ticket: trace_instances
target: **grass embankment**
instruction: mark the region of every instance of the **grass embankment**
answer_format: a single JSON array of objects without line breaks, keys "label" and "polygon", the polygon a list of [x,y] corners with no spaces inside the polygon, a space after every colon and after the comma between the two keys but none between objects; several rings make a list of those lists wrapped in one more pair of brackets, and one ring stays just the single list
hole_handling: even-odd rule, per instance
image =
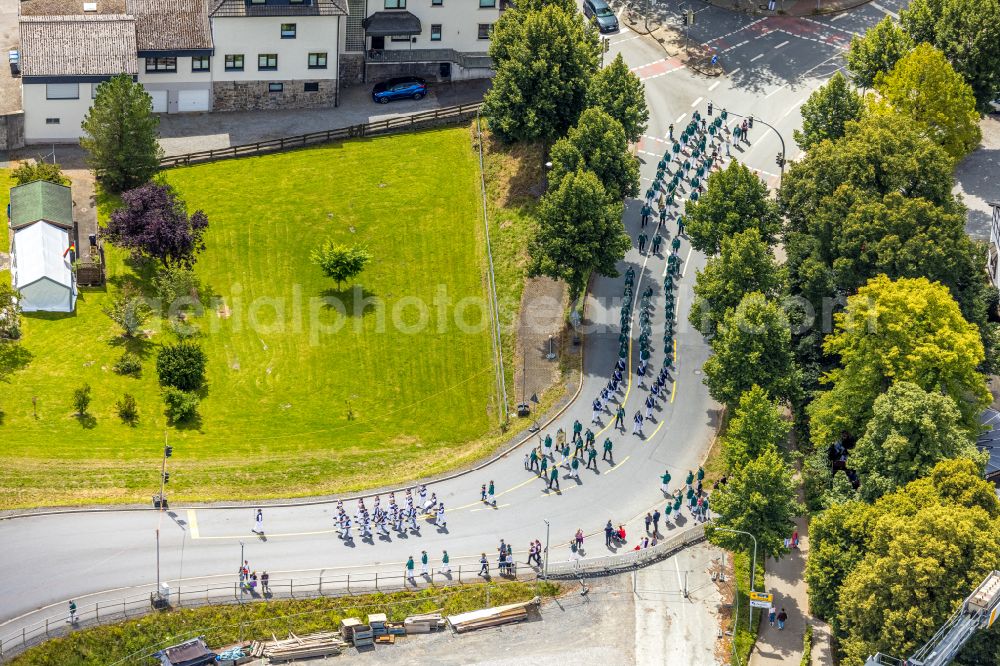
[{"label": "grass embankment", "polygon": [[[477,157],[466,127],[352,141],[304,150],[169,170],[163,176],[194,209],[204,209],[211,224],[195,269],[206,291],[205,310],[191,321],[208,356],[208,387],[195,424],[175,429],[166,422],[155,370],[156,349],[177,337],[163,320],[149,323],[150,339],[124,344],[102,309],[125,279],[137,280],[151,294],[150,274],[140,274],[115,248],[108,248],[108,290],[83,290],[74,315],[25,314],[23,349],[26,354],[3,389],[0,462],[0,508],[145,501],[158,487],[159,459],[165,430],[174,446],[169,489],[174,502],[339,493],[408,480],[471,462],[500,443],[485,282],[485,251]],[[534,230],[521,202],[495,212],[494,258],[505,317],[514,319],[523,284],[526,241]],[[368,246],[376,258],[356,281],[362,297],[346,285],[342,292],[309,261],[309,252],[327,237]],[[142,378],[121,377],[111,369],[126,346],[144,357]],[[141,417],[135,428],[121,423],[113,405],[125,392],[136,396]],[[73,390],[86,382],[93,388],[92,418],[76,419],[71,402]],[[512,374],[513,331],[504,327],[508,375]],[[321,299],[338,298],[346,314]]]},{"label": "grass embankment", "polygon": [[[82,630],[47,642],[25,652],[11,661],[11,666],[77,666],[114,663],[125,659],[130,664],[155,664],[160,662],[142,656],[190,638],[204,636],[207,644],[213,649],[255,639],[285,638],[290,632],[300,636],[311,632],[336,630],[342,617],[357,617],[363,621],[368,613],[386,612],[390,621],[400,621],[409,615],[442,609],[448,615],[487,607],[487,584],[472,585],[385,594],[254,603],[239,605],[213,606],[151,614],[139,619]],[[559,594],[561,588],[555,583],[506,582],[488,585],[489,605],[496,606]],[[421,640],[417,636],[406,640]]]},{"label": "grass embankment", "polygon": [[[752,566],[752,560],[749,553],[732,553],[733,563],[737,588],[739,613],[736,623],[735,639],[737,659],[738,664],[749,664],[749,656],[757,637],[760,622],[764,612],[760,609],[752,609],[752,619],[748,612],[749,606],[750,575]],[[758,558],[756,576],[756,587],[758,591],[764,589],[764,564],[762,558]]]}]

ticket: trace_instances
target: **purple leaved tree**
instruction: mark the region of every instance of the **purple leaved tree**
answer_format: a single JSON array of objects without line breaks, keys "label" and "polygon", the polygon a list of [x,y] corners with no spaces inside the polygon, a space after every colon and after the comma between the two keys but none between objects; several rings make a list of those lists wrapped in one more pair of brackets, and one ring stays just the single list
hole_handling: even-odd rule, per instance
[{"label": "purple leaved tree", "polygon": [[181,266],[189,268],[194,264],[196,253],[204,249],[203,235],[208,226],[208,219],[204,212],[199,210],[188,216],[185,203],[169,186],[150,182],[122,194],[123,205],[113,213],[103,235],[114,244],[131,250],[134,256],[146,256],[159,260],[163,266]]}]

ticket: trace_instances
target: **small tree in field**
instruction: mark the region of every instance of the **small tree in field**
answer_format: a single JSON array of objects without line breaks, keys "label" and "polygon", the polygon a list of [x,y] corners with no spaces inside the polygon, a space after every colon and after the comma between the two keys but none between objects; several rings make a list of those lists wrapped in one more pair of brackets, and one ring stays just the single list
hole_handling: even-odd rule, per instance
[{"label": "small tree in field", "polygon": [[76,414],[80,416],[86,416],[91,400],[91,388],[88,383],[74,390],[73,398],[73,402],[76,410]]},{"label": "small tree in field", "polygon": [[130,75],[122,74],[98,85],[96,97],[82,124],[84,136],[80,140],[82,147],[88,151],[88,163],[102,187],[110,192],[119,193],[147,182],[157,172],[162,152],[157,139],[158,117],[152,113],[152,100],[141,83],[134,82]]},{"label": "small tree in field", "polygon": [[17,186],[40,180],[46,181],[61,185],[69,185],[69,180],[63,175],[59,164],[38,161],[34,162],[22,162],[11,174],[17,182]]},{"label": "small tree in field", "polygon": [[6,280],[0,280],[0,341],[7,340],[18,340],[21,336],[21,309],[17,297],[17,293]]},{"label": "small tree in field", "polygon": [[164,391],[165,413],[171,423],[179,423],[187,421],[196,416],[199,402],[197,394],[168,386]]},{"label": "small tree in field", "polygon": [[139,289],[132,282],[126,282],[118,293],[109,304],[102,307],[105,314],[121,327],[125,338],[132,338],[139,331],[151,315],[152,311]]},{"label": "small tree in field", "polygon": [[137,401],[133,395],[126,393],[122,397],[116,404],[116,408],[122,421],[133,426],[138,419],[138,412]]},{"label": "small tree in field", "polygon": [[145,256],[157,259],[163,267],[178,266],[190,268],[194,264],[196,253],[206,248],[202,238],[208,226],[208,218],[200,209],[189,216],[185,204],[169,186],[155,183],[147,183],[122,194],[123,205],[113,213],[109,222],[103,233],[106,238],[118,246],[130,249],[134,256]]},{"label": "small tree in field", "polygon": [[348,246],[337,243],[331,239],[327,239],[319,248],[314,249],[311,255],[312,262],[318,265],[326,276],[336,281],[340,290],[343,282],[357,276],[371,260],[373,256],[367,249],[359,246]]},{"label": "small tree in field", "polygon": [[176,388],[185,391],[193,391],[199,389],[203,385],[207,360],[207,356],[199,345],[189,342],[181,342],[176,344],[163,346],[160,350],[156,362],[157,374],[162,385]]}]

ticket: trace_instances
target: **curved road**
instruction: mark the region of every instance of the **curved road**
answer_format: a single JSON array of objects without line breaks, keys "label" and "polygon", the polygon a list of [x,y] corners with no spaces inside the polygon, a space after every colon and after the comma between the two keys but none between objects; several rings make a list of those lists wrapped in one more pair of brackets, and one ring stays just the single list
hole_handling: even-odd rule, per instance
[{"label": "curved road", "polygon": [[[355,537],[353,545],[344,544],[335,533],[333,504],[265,509],[266,541],[251,534],[252,510],[174,509],[168,516],[152,512],[108,512],[39,516],[0,520],[0,567],[4,602],[0,606],[0,638],[19,632],[24,625],[64,611],[68,598],[89,602],[148,591],[155,580],[154,529],[161,523],[161,577],[175,587],[233,583],[243,541],[252,570],[268,570],[274,579],[363,570],[400,571],[407,557],[426,549],[437,567],[443,547],[451,553],[453,565],[474,563],[485,550],[492,563],[501,537],[513,544],[520,563],[530,539],[545,540],[545,519],[551,523],[552,561],[569,558],[566,544],[578,527],[595,536],[587,539],[588,555],[606,553],[600,534],[604,522],[626,523],[631,535],[641,532],[642,515],[663,502],[658,479],[666,467],[672,473],[674,488],[705,458],[718,412],[701,380],[700,369],[709,351],[704,339],[687,324],[695,272],[705,261],[683,238],[679,256],[686,259],[677,295],[677,361],[673,384],[640,438],[631,434],[631,417],[648,395],[630,371],[625,395],[628,435],[608,427],[612,417],[605,413],[597,445],[612,436],[616,466],[601,462],[598,471],[581,470],[580,483],[561,477],[561,492],[548,492],[544,483],[522,467],[524,447],[482,471],[429,487],[447,505],[447,532],[421,520],[421,534],[366,542]],[[611,36],[611,57],[618,51],[645,82],[651,115],[647,136],[639,143],[644,192],[667,145],[663,140],[669,123],[682,127],[696,108],[703,114],[708,100],[737,114],[756,114],[783,133],[790,160],[799,156],[790,132],[801,123],[797,107],[839,67],[852,31],[862,32],[899,6],[899,1],[886,0],[834,18],[753,18],[708,6],[700,9],[690,37],[716,47],[727,74],[713,80],[697,74],[663,53],[659,44],[627,30]],[[597,278],[587,301],[584,380],[579,398],[548,430],[570,429],[574,418],[589,426],[593,398],[605,384],[618,354],[618,312],[624,279]],[[653,369],[662,365],[664,255],[641,254],[633,246],[620,268],[636,267],[637,295],[650,284],[653,288]],[[778,138],[758,124],[751,133],[752,144],[738,157],[776,186]],[[639,234],[639,201],[627,205],[624,222],[633,238]],[[497,484],[496,509],[479,502],[479,486],[492,480]],[[667,221],[671,239],[677,224]],[[354,502],[345,506],[353,518]],[[692,525],[689,516],[679,529]]]}]

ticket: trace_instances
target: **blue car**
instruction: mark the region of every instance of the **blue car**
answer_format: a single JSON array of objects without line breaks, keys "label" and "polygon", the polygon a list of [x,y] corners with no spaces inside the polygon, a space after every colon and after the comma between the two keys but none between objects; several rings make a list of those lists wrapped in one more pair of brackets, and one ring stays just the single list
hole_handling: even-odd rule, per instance
[{"label": "blue car", "polygon": [[426,82],[422,79],[415,77],[406,77],[404,78],[394,78],[378,84],[373,88],[372,95],[373,101],[384,104],[397,99],[409,99],[418,100],[424,97],[427,92]]}]

